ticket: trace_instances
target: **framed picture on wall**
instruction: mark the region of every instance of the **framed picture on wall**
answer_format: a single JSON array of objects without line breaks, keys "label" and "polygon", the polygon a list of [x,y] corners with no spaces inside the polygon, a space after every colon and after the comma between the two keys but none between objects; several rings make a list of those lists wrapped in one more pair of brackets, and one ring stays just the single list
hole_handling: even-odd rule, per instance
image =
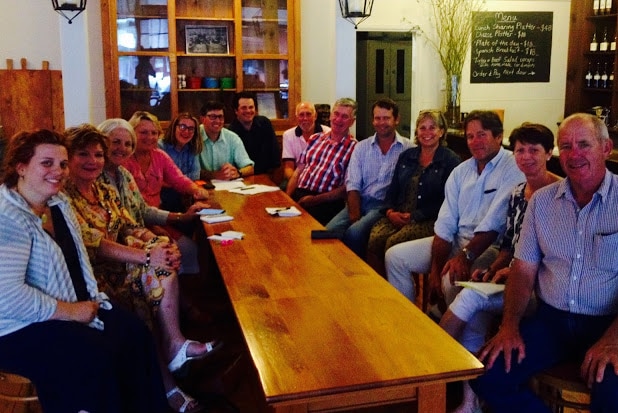
[{"label": "framed picture on wall", "polygon": [[185,27],[186,47],[186,54],[229,54],[228,28],[224,26],[190,25]]}]

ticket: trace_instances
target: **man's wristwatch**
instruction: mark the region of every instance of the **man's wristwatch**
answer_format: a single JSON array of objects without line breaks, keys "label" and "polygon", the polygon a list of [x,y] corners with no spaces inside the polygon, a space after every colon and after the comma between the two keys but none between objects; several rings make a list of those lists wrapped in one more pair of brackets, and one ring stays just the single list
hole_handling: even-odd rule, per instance
[{"label": "man's wristwatch", "polygon": [[469,262],[473,262],[476,258],[476,254],[466,247],[465,246],[462,250],[463,253],[465,257]]}]

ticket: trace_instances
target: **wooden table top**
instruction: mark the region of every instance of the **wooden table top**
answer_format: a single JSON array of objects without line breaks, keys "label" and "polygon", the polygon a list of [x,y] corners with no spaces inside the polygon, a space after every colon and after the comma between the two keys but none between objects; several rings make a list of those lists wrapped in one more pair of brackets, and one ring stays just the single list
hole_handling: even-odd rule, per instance
[{"label": "wooden table top", "polygon": [[[271,404],[344,392],[414,383],[430,383],[456,381],[475,377],[482,373],[482,364],[338,240],[310,240],[310,230],[324,228],[304,211],[300,217],[272,217],[265,212],[265,207],[285,207],[296,204],[282,191],[251,195],[242,195],[216,190],[211,201],[218,204],[234,217],[234,221],[204,226],[208,235],[230,229],[245,232],[245,239],[226,245],[211,241],[211,245],[251,356],[258,372],[267,402]],[[245,183],[267,183],[267,177],[245,178]]]}]

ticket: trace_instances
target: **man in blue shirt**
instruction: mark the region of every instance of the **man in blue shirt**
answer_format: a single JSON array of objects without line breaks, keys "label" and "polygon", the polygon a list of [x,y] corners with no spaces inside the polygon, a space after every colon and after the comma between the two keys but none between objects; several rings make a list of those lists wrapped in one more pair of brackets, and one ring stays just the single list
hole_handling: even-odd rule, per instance
[{"label": "man in blue shirt", "polygon": [[200,133],[205,147],[199,155],[201,169],[200,178],[206,180],[216,179],[229,180],[254,174],[254,162],[250,159],[240,138],[233,132],[223,127],[224,123],[224,103],[209,100],[202,108],[200,119]]},{"label": "man in blue shirt", "polygon": [[429,285],[432,302],[439,303],[441,311],[453,300],[459,289],[453,285],[455,280],[468,280],[474,268],[487,268],[498,254],[497,242],[504,231],[510,195],[516,184],[525,181],[525,176],[517,167],[512,153],[502,148],[503,125],[497,114],[492,111],[472,111],[463,124],[468,147],[473,157],[454,168],[446,183],[444,200],[434,227],[435,236],[398,244],[387,250],[385,259],[388,281],[413,302],[414,300],[414,285],[410,273],[429,273]]},{"label": "man in blue shirt", "polygon": [[383,216],[380,211],[383,205],[386,192],[391,182],[395,166],[399,155],[406,149],[412,146],[411,140],[401,136],[396,130],[399,120],[399,106],[389,98],[377,100],[372,106],[373,123],[376,133],[372,136],[358,143],[352,153],[346,177],[347,205],[326,225],[326,229],[343,233],[343,242],[361,258],[365,258],[369,234],[374,223]]},{"label": "man in blue shirt", "polygon": [[[591,389],[591,413],[618,412],[618,264],[618,220],[615,215],[618,202],[618,177],[606,170],[605,161],[611,153],[613,146],[604,123],[594,115],[580,113],[569,116],[561,124],[558,131],[558,142],[560,164],[567,178],[538,190],[531,198],[524,219],[509,279],[506,287],[504,313],[499,331],[486,345],[478,357],[486,363],[487,372],[471,384],[481,399],[485,400],[493,412],[546,412],[550,411],[528,386],[529,379],[536,373],[563,361],[579,363],[582,376]],[[537,310],[532,316],[524,318],[524,311],[534,290],[537,298]]]}]

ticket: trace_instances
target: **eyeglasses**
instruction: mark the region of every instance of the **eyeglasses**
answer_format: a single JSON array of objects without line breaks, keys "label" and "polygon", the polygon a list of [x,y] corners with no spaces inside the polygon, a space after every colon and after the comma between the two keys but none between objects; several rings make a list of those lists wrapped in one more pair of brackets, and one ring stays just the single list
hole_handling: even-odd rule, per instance
[{"label": "eyeglasses", "polygon": [[224,119],[224,115],[207,114],[206,117],[212,121],[218,120],[222,120]]},{"label": "eyeglasses", "polygon": [[184,124],[178,124],[177,126],[180,131],[183,132],[187,131],[191,133],[195,132],[195,130],[196,128],[192,126],[188,126]]}]

